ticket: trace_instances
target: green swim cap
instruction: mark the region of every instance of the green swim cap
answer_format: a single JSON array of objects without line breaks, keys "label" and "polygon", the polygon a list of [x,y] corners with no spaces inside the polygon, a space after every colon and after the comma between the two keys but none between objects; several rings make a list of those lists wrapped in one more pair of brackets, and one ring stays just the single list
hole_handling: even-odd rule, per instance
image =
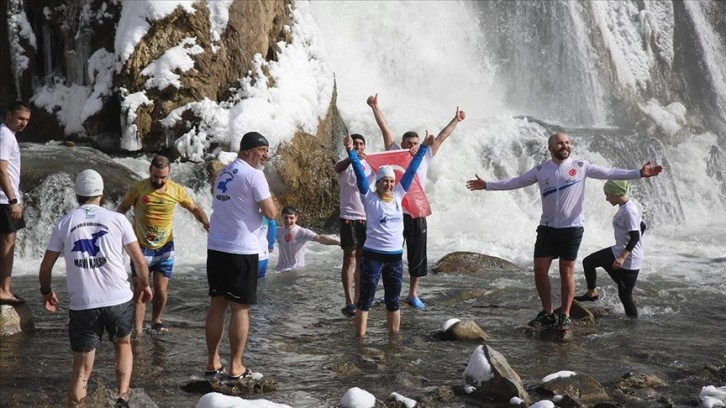
[{"label": "green swim cap", "polygon": [[627,194],[630,186],[628,181],[624,180],[608,180],[603,187],[604,192],[611,195],[618,196],[622,196]]}]

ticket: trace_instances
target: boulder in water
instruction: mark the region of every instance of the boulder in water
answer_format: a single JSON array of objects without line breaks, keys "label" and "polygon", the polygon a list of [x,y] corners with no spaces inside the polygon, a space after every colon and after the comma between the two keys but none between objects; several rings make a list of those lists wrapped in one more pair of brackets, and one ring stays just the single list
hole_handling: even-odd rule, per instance
[{"label": "boulder in water", "polygon": [[568,395],[573,399],[578,401],[589,402],[606,401],[609,397],[607,393],[602,385],[592,377],[584,374],[577,373],[576,375],[564,376],[559,376],[543,383],[537,388],[537,392],[544,394]]},{"label": "boulder in water", "polygon": [[0,336],[10,336],[21,332],[32,333],[35,328],[29,307],[27,302],[17,306],[5,305],[0,305]]},{"label": "boulder in water", "polygon": [[467,320],[463,321],[458,321],[450,325],[440,333],[440,338],[444,340],[449,340],[467,342],[478,342],[482,343],[491,339],[489,336],[478,324],[471,320]]},{"label": "boulder in water", "polygon": [[497,271],[511,271],[519,269],[516,265],[503,259],[487,255],[471,252],[458,251],[446,255],[436,264],[433,270],[436,273],[454,273],[473,274],[482,273],[494,270]]},{"label": "boulder in water", "polygon": [[[480,345],[474,352],[464,373],[464,378],[466,383],[476,388],[472,393],[475,396],[479,396],[488,403],[492,401],[503,403],[508,403],[514,396],[529,404],[531,400],[519,376],[511,367],[503,355],[488,345]],[[479,358],[483,355],[489,367],[489,374],[486,379],[476,378],[472,373],[480,371],[482,367],[476,367],[482,362],[478,362],[475,354],[481,353]]]}]

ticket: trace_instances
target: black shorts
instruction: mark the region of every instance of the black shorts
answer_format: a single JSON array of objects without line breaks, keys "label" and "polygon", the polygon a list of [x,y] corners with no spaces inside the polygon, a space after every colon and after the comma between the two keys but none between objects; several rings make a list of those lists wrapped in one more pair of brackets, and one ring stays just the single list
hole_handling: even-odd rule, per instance
[{"label": "black shorts", "polygon": [[409,276],[422,277],[428,275],[427,264],[427,222],[425,217],[413,218],[408,214],[404,214],[404,238],[406,245]]},{"label": "black shorts", "polygon": [[207,277],[209,288],[209,296],[215,297],[222,296],[231,301],[242,304],[251,305],[257,304],[257,298],[256,293],[258,277],[257,278],[259,254],[247,255],[235,254],[212,250],[207,250]]},{"label": "black shorts", "polygon": [[100,343],[104,329],[108,332],[110,342],[115,342],[119,339],[130,335],[132,327],[134,307],[133,300],[119,305],[82,310],[69,310],[70,322],[69,320],[68,330],[72,352],[89,352],[95,350]]},{"label": "black shorts", "polygon": [[362,248],[365,242],[366,236],[366,220],[351,220],[340,218],[340,236],[341,248],[346,249],[355,249]]},{"label": "black shorts", "polygon": [[10,205],[6,204],[0,204],[0,233],[4,233],[7,234],[15,232],[25,227],[26,226],[23,215],[20,219],[15,219],[11,218],[11,214]]},{"label": "black shorts", "polygon": [[576,260],[584,231],[584,227],[554,228],[540,225],[537,229],[537,237],[534,250],[534,258],[541,258],[545,257],[560,258],[564,260],[572,261]]}]

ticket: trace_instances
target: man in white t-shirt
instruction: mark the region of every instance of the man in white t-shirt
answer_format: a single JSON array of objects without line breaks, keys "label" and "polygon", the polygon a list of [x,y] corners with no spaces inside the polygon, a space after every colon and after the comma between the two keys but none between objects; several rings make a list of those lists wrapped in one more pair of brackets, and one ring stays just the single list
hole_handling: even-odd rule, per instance
[{"label": "man in white t-shirt", "polygon": [[115,407],[128,407],[128,395],[133,363],[133,356],[130,341],[134,306],[132,301],[134,294],[131,289],[124,262],[123,250],[128,253],[137,270],[145,272],[139,277],[138,297],[147,303],[153,297],[149,285],[147,265],[130,222],[123,215],[100,207],[103,193],[103,181],[99,173],[89,169],[81,172],[76,178],[75,191],[79,207],[60,219],[52,231],[39,271],[40,291],[43,296],[44,308],[54,313],[59,300],[51,288],[52,269],[61,253],[65,257],[67,286],[70,300],[68,329],[73,357],[73,373],[68,392],[68,406],[83,405],[87,392],[87,384],[94,365],[95,353],[105,328],[115,347],[118,396]]},{"label": "man in white t-shirt", "polygon": [[31,112],[29,106],[23,102],[18,101],[10,105],[5,113],[4,120],[0,127],[0,304],[4,304],[16,306],[25,303],[24,299],[14,294],[11,289],[11,278],[14,259],[14,250],[16,239],[16,231],[25,227],[22,206],[22,195],[19,188],[21,164],[20,152],[16,137],[16,133],[24,130],[30,119]]},{"label": "man in white t-shirt", "polygon": [[305,246],[307,242],[312,241],[327,245],[340,245],[339,241],[333,238],[323,235],[319,235],[311,230],[301,227],[297,223],[297,210],[291,206],[285,206],[282,211],[282,217],[283,225],[277,227],[278,257],[277,271],[288,271],[305,267]]},{"label": "man in white t-shirt", "polygon": [[[404,238],[407,251],[408,268],[410,279],[409,291],[407,301],[415,309],[425,309],[425,304],[418,296],[418,292],[420,279],[428,274],[427,253],[427,225],[426,216],[414,218],[404,209]],[[396,150],[405,149],[409,150],[412,156],[417,152],[419,144],[419,135],[413,131],[409,131],[403,134],[400,146],[395,143],[394,137],[385,120],[378,104],[378,94],[367,98],[367,104],[372,108],[375,119],[381,131],[386,150]],[[455,115],[445,128],[440,131],[418,168],[417,175],[421,187],[425,192],[425,187],[429,165],[443,143],[451,134],[460,122],[465,119],[465,112],[456,107]]]},{"label": "man in white t-shirt", "polygon": [[[341,281],[343,286],[346,305],[341,311],[345,316],[352,317],[356,312],[355,304],[358,302],[359,294],[360,263],[364,244],[366,239],[366,217],[365,210],[356,185],[356,178],[349,158],[346,156],[335,164],[334,169],[338,173],[340,220],[340,239],[343,252],[343,262],[341,270]],[[353,149],[357,154],[367,178],[371,178],[373,174],[370,166],[365,160],[366,156],[364,152],[366,145],[365,138],[359,134],[352,134]],[[355,281],[355,289],[353,285]]]},{"label": "man in white t-shirt", "polygon": [[[211,377],[224,373],[230,380],[252,376],[252,370],[242,364],[249,331],[249,306],[258,303],[256,294],[258,275],[260,229],[264,216],[272,220],[277,214],[277,209],[273,201],[266,178],[261,169],[269,158],[269,144],[266,138],[257,132],[248,132],[242,138],[237,158],[219,173],[214,184],[212,208],[208,238],[207,277],[211,302],[205,325],[205,332],[208,351],[208,359],[205,375]],[[227,371],[222,367],[219,351],[227,309],[231,309],[229,333],[231,354]]]}]

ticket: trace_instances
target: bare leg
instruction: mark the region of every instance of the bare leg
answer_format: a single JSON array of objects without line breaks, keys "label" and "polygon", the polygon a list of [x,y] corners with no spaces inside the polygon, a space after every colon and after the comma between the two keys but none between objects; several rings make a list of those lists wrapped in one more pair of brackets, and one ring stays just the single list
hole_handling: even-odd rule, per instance
[{"label": "bare leg", "polygon": [[11,290],[11,276],[13,267],[14,255],[14,248],[16,240],[16,233],[0,233],[0,299],[13,299],[13,294]]},{"label": "bare leg", "polygon": [[208,352],[208,357],[207,370],[215,370],[221,367],[219,348],[224,329],[224,322],[227,308],[229,301],[222,296],[211,297],[211,302],[205,325],[205,335]]},{"label": "bare leg", "polygon": [[387,319],[389,331],[389,335],[397,335],[400,330],[400,309],[395,311],[387,311]]},{"label": "bare leg", "polygon": [[87,393],[88,381],[93,368],[95,356],[95,350],[88,352],[73,352],[73,371],[68,391],[67,402],[67,407],[75,407],[82,406],[85,401]]},{"label": "bare leg", "polygon": [[560,259],[559,265],[561,281],[561,294],[562,314],[566,316],[570,316],[570,309],[573,301],[575,284],[574,279],[575,260],[566,260]]},{"label": "bare leg", "polygon": [[127,400],[128,400],[129,390],[133,364],[133,355],[129,336],[118,339],[115,343],[116,374],[117,386],[117,392],[118,396]]},{"label": "bare leg", "polygon": [[417,297],[418,289],[419,285],[420,277],[418,277],[410,276],[409,295],[408,293],[409,298],[412,298]]},{"label": "bare leg", "polygon": [[245,304],[239,304],[234,302],[230,302],[232,316],[229,329],[229,336],[231,352],[228,374],[231,376],[241,375],[245,370],[243,363],[243,357],[249,333],[249,306]]},{"label": "bare leg", "polygon": [[164,274],[158,271],[154,271],[154,292],[152,314],[152,324],[161,323],[161,315],[167,302],[168,292],[167,292],[169,280]]},{"label": "bare leg", "polygon": [[346,305],[354,303],[353,289],[354,277],[354,268],[358,268],[357,263],[354,265],[356,261],[356,250],[351,248],[344,249],[343,264],[341,270],[341,281],[343,286]]},{"label": "bare leg", "polygon": [[137,277],[133,277],[132,280],[134,288],[134,330],[136,331],[137,335],[141,335],[143,332],[143,322],[145,317],[146,309],[146,304],[142,302],[138,295],[138,287],[139,283]]},{"label": "bare leg", "polygon": [[551,287],[548,275],[549,270],[553,257],[541,257],[539,258],[534,258],[534,265],[535,283],[541,302],[543,310],[548,314],[552,314],[553,310],[551,298]]},{"label": "bare leg", "polygon": [[367,326],[368,311],[363,311],[359,310],[356,314],[355,318],[356,330],[356,337],[359,338],[365,337]]}]

